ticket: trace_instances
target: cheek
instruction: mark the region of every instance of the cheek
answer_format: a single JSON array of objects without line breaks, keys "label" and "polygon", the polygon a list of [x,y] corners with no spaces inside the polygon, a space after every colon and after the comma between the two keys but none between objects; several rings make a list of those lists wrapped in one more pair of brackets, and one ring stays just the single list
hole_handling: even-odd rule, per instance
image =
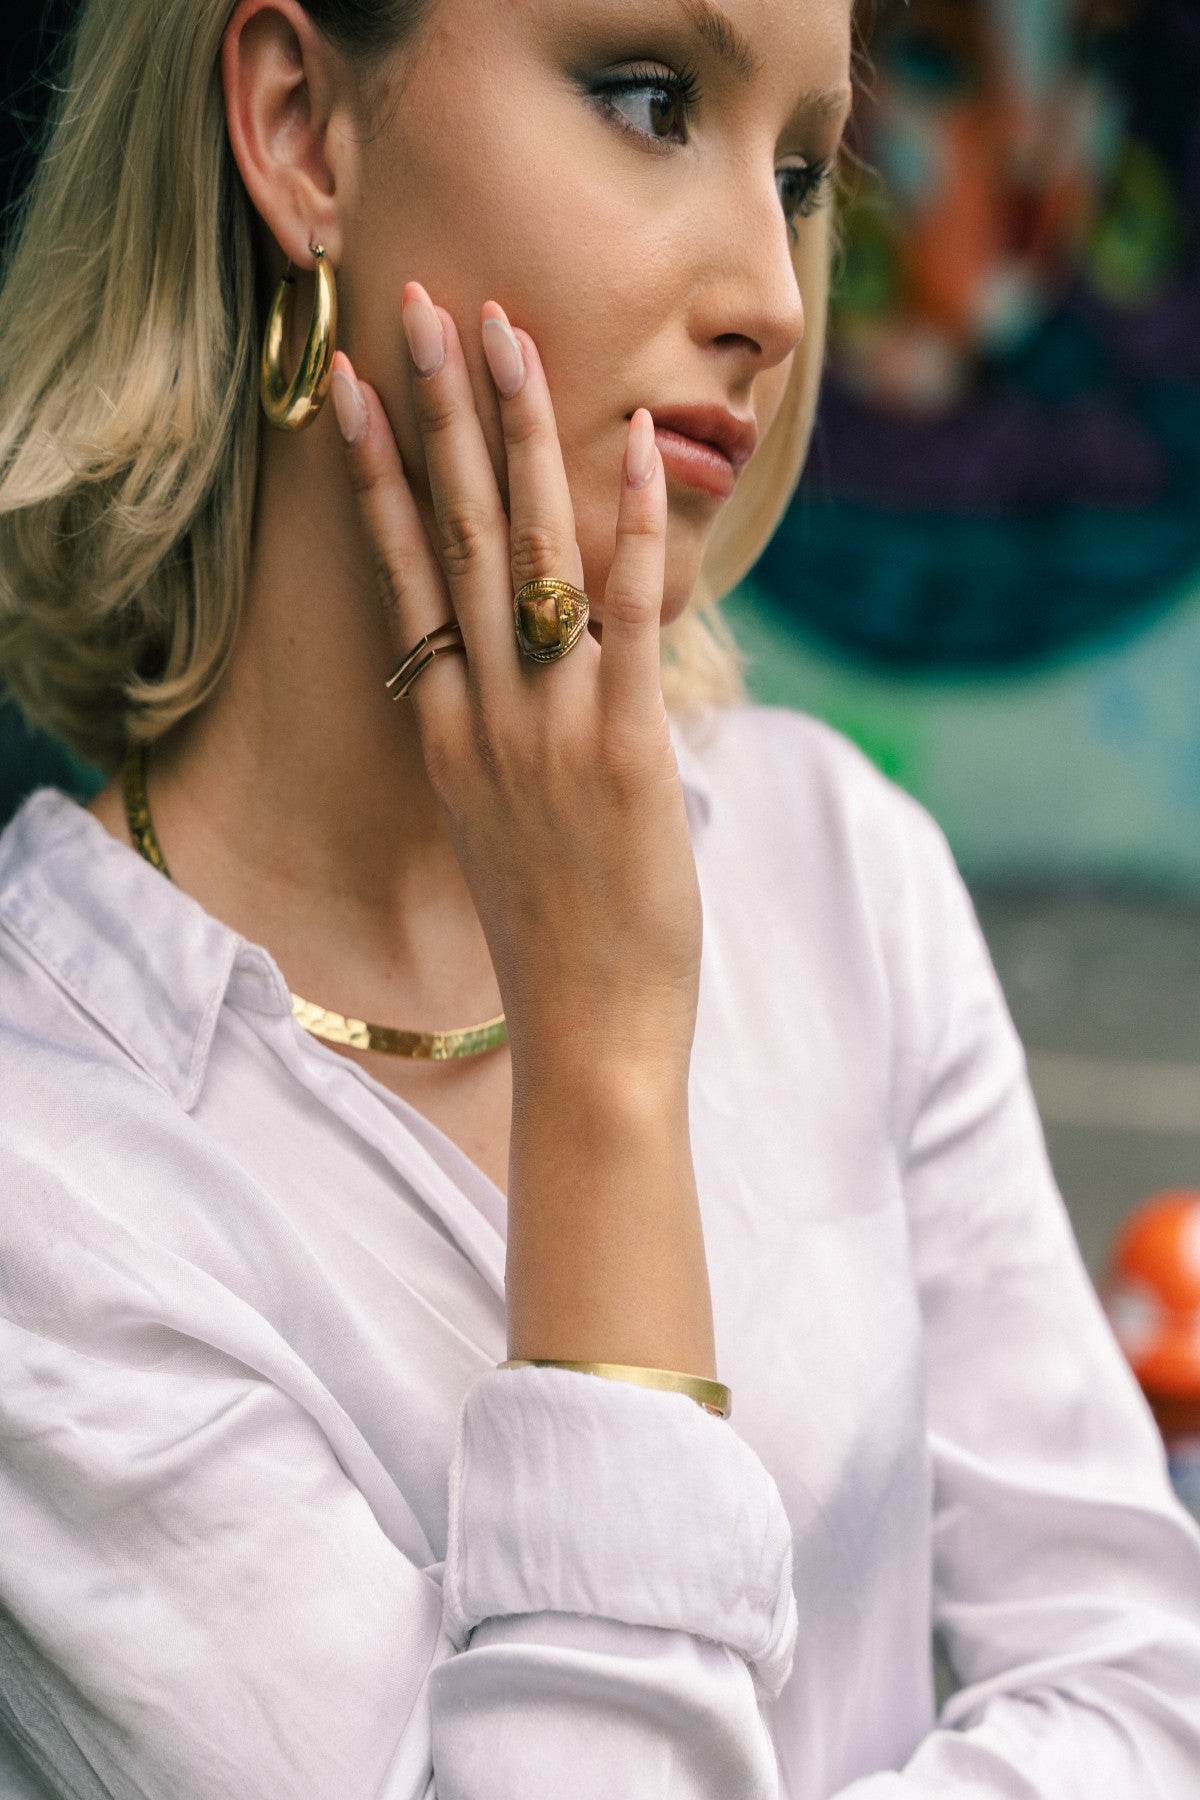
[{"label": "cheek", "polygon": [[[614,550],[627,411],[655,396],[633,389],[631,345],[643,346],[642,368],[660,366],[645,350],[662,334],[665,304],[653,259],[631,290],[628,267],[637,255],[645,259],[646,233],[629,201],[588,178],[588,170],[564,171],[557,145],[562,134],[547,128],[546,103],[492,105],[471,62],[458,71],[459,91],[476,82],[478,104],[460,107],[466,134],[447,147],[444,118],[413,117],[376,167],[359,235],[366,248],[360,301],[352,320],[366,377],[374,376],[394,424],[406,466],[419,473],[423,458],[406,380],[398,373],[399,297],[405,279],[418,278],[457,321],[501,494],[507,489],[498,409],[477,338],[482,301],[495,298],[534,339],[545,369],[569,483],[587,591],[599,616]],[[694,589],[717,510],[685,500],[669,507],[664,623],[684,612]],[[432,519],[421,473],[413,483],[427,524]],[[669,269],[674,251],[659,235],[657,254]],[[451,238],[444,229],[447,215],[459,222]],[[507,172],[503,183],[494,180],[497,165]],[[493,128],[475,140],[482,120]]]}]

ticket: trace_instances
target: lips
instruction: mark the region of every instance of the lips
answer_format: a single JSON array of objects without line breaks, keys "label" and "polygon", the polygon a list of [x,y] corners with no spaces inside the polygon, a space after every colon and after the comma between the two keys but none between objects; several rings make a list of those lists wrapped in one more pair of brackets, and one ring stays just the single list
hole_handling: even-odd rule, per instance
[{"label": "lips", "polygon": [[722,407],[711,405],[694,405],[661,407],[649,405],[656,429],[672,432],[710,446],[726,458],[736,473],[748,462],[753,453],[757,440],[757,426],[752,418],[741,418]]}]

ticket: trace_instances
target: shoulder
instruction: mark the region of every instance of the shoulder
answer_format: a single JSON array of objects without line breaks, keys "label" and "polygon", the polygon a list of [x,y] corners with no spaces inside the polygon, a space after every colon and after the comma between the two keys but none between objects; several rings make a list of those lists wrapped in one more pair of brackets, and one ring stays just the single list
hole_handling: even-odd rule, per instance
[{"label": "shoulder", "polygon": [[944,1028],[956,995],[990,965],[973,907],[942,829],[923,806],[877,769],[857,747],[823,722],[790,709],[752,705],[729,709],[683,743],[680,771],[703,793],[706,820],[694,839],[705,907],[705,931],[739,967],[763,959],[791,994],[802,993],[807,1011],[824,1005],[829,1017],[853,1016],[873,1042],[890,1043],[897,1057],[922,1063]]},{"label": "shoulder", "polygon": [[691,773],[705,790],[708,818],[717,841],[739,840],[743,849],[770,862],[802,854],[808,878],[861,885],[885,896],[900,882],[907,886],[956,880],[952,856],[941,829],[924,807],[884,774],[849,739],[819,719],[786,707],[747,704],[708,714],[694,726],[680,725],[677,738],[685,780]]}]

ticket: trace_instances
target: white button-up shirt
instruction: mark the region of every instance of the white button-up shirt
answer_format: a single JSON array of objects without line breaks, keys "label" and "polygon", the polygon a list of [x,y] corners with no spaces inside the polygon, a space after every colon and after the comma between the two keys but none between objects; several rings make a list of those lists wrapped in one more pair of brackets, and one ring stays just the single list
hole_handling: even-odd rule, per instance
[{"label": "white button-up shirt", "polygon": [[[702,890],[705,941],[689,1100],[721,1376],[735,1396],[729,1424],[681,1397],[560,1370],[503,1370],[505,1196],[440,1130],[295,1023],[281,970],[54,789],[29,798],[0,843],[0,1794],[97,1800],[971,1800],[1182,1800],[1200,1793],[1200,1536],[1171,1495],[1155,1430],[1093,1297],[1052,1179],[1019,1047],[962,884],[936,826],[832,732],[792,712],[740,707],[700,749],[675,732]],[[937,1718],[928,1649],[936,1628],[961,1685]]]}]

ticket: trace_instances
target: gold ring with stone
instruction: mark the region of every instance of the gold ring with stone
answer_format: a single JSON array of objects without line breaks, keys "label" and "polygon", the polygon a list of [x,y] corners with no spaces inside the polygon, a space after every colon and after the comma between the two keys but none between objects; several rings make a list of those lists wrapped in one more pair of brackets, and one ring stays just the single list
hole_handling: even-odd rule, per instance
[{"label": "gold ring with stone", "polygon": [[565,581],[553,578],[538,578],[524,584],[514,597],[514,622],[518,647],[525,657],[539,663],[554,661],[562,657],[576,644],[586,627],[589,616],[589,602],[585,591]]}]

